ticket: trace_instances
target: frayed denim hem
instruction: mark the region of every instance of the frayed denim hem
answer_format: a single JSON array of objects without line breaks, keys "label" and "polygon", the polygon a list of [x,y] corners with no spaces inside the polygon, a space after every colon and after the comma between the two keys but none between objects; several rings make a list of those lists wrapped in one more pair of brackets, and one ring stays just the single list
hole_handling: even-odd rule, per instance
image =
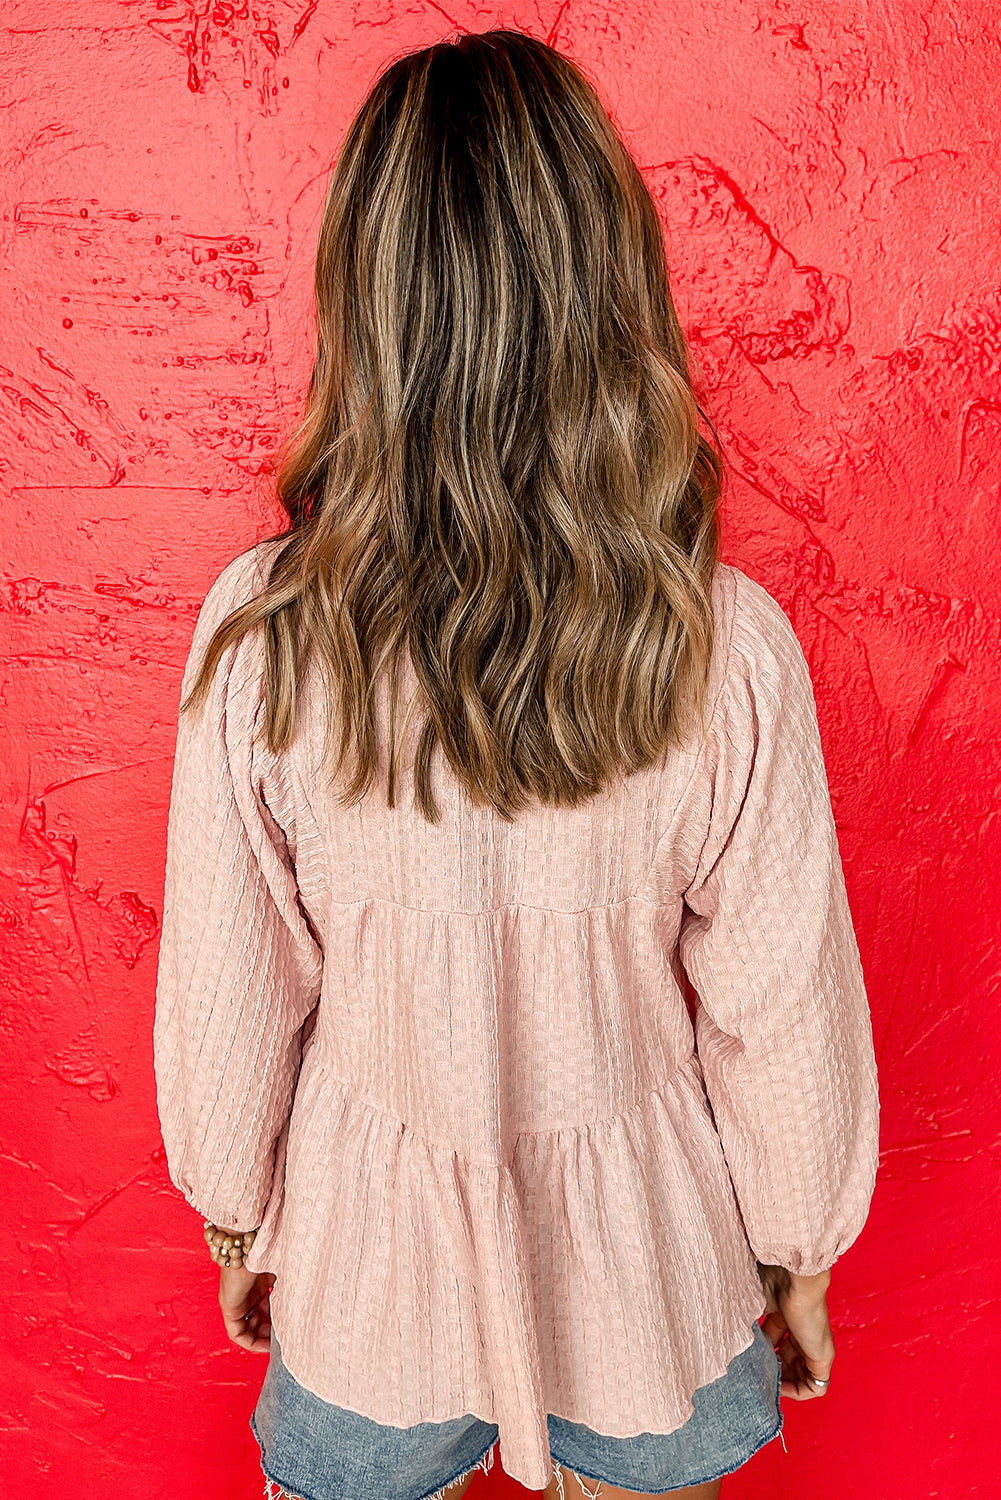
[{"label": "frayed denim hem", "polygon": [[[678,1485],[671,1486],[666,1490],[646,1490],[636,1493],[651,1494],[667,1494],[674,1490],[686,1488],[737,1472],[762,1448],[779,1435],[784,1451],[788,1452],[784,1436],[784,1414],[781,1407],[780,1391],[783,1372],[781,1362],[777,1360],[775,1398],[777,1417],[775,1426],[748,1451],[737,1465],[714,1474],[704,1476],[700,1479],[687,1479]],[[551,1459],[554,1476],[560,1500],[566,1500],[564,1489],[564,1468],[569,1469],[576,1479],[583,1495],[588,1500],[600,1500],[599,1490],[602,1483],[613,1484],[609,1479],[586,1472],[582,1473],[568,1465],[562,1465],[551,1451]],[[585,1477],[596,1481],[593,1490],[588,1488],[583,1481]],[[614,1488],[628,1488],[615,1481]]]},{"label": "frayed denim hem", "polygon": [[[492,1467],[499,1438],[495,1438],[478,1461],[462,1472],[449,1480],[437,1490],[425,1496],[419,1497],[419,1500],[448,1500],[447,1491],[480,1468],[486,1474]],[[262,1460],[261,1466],[265,1476],[264,1500],[317,1500],[314,1496],[302,1495],[285,1489],[278,1480],[269,1476]]]},{"label": "frayed denim hem", "polygon": [[[574,1475],[586,1500],[600,1500],[599,1492],[601,1483],[614,1484],[615,1488],[629,1488],[618,1481],[610,1481],[606,1477],[578,1471],[568,1465],[562,1466],[556,1458],[552,1456],[552,1464],[558,1492],[562,1500],[566,1500],[563,1485],[563,1468],[567,1468]],[[735,1466],[698,1478],[687,1478],[679,1484],[670,1486],[665,1490],[646,1489],[638,1493],[654,1495],[667,1494],[674,1490],[687,1488],[735,1473],[759,1450],[781,1433],[782,1425],[781,1420],[776,1427],[758,1442]],[[594,1489],[588,1489],[582,1481],[585,1477],[596,1481]]]}]

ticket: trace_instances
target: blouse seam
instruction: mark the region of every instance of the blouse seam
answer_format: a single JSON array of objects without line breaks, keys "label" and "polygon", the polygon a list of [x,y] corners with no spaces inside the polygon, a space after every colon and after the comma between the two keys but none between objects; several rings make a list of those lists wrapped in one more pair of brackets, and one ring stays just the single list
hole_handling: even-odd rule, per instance
[{"label": "blouse seam", "polygon": [[507,910],[526,910],[560,916],[574,916],[611,910],[631,902],[639,901],[656,909],[668,909],[675,901],[663,902],[655,901],[640,891],[610,902],[593,904],[580,908],[562,908],[539,906],[523,901],[504,902],[489,908],[466,909],[435,907],[414,907],[385,896],[367,896],[341,901],[330,898],[329,905],[333,907],[345,907],[365,905],[371,902],[392,906],[402,910],[428,916],[458,916],[474,917],[485,916]]},{"label": "blouse seam", "polygon": [[[314,1051],[314,1066],[339,1088],[349,1101],[370,1110],[382,1119],[401,1127],[424,1146],[449,1153],[469,1165],[493,1169],[504,1163],[498,1159],[474,1157],[449,1143],[434,1140],[420,1130],[415,1129],[400,1117],[364,1095],[349,1081],[344,1079],[328,1065],[321,1047]],[[661,1084],[650,1088],[630,1105],[609,1115],[558,1124],[548,1124],[514,1131],[515,1141],[528,1136],[555,1135],[565,1131],[592,1130],[621,1120],[644,1108],[655,1095],[667,1108],[664,1095],[671,1082],[666,1078]],[[684,1067],[681,1063],[675,1072],[680,1073]]]}]

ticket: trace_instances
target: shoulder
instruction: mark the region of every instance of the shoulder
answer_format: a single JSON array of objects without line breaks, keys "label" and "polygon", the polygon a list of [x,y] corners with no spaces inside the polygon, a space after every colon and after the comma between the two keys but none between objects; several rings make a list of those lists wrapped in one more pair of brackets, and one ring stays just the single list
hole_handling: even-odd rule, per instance
[{"label": "shoulder", "polygon": [[814,702],[811,674],[805,654],[790,617],[769,590],[734,565],[720,564],[717,584],[720,612],[721,651],[726,655],[719,672],[722,680],[720,703],[754,700],[762,711],[770,700],[776,711],[812,707]]},{"label": "shoulder", "polygon": [[[186,691],[202,661],[215,631],[231,613],[259,593],[266,584],[272,558],[279,544],[272,540],[266,540],[246,549],[223,567],[212,580],[198,609],[182,680],[182,696]],[[256,673],[259,668],[258,657],[261,651],[258,631],[250,631],[225,649],[215,679],[218,686],[237,669],[240,676]]]},{"label": "shoulder", "polygon": [[213,629],[229,612],[245,603],[265,586],[272,559],[285,538],[269,539],[255,544],[234,558],[213,579],[204,597],[198,616],[198,627],[201,632],[210,624]]},{"label": "shoulder", "polygon": [[729,657],[745,664],[783,663],[788,667],[805,666],[805,658],[801,644],[789,616],[773,595],[761,584],[733,564],[719,564],[719,586],[722,599],[723,628],[727,636]]}]

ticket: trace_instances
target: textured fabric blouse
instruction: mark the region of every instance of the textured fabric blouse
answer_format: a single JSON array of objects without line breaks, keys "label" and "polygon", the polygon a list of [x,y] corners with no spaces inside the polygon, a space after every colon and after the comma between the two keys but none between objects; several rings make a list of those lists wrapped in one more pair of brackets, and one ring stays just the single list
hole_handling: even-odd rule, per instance
[{"label": "textured fabric blouse", "polygon": [[[237,1230],[261,1226],[246,1265],[276,1274],[270,1311],[288,1369],[320,1398],[397,1427],[473,1414],[498,1426],[503,1469],[528,1488],[543,1489],[552,1475],[547,1412],[617,1437],[674,1430],[692,1414],[692,1392],[723,1373],[766,1308],[755,1259],[809,1275],[832,1265],[861,1232],[876,1174],[879,1103],[870,1016],[839,852],[808,665],[788,617],[767,591],[734,566],[720,565],[713,587],[717,626],[705,736],[575,809],[537,807],[509,823],[471,802],[437,747],[433,775],[443,819],[433,826],[411,805],[409,769],[395,810],[379,790],[347,809],[318,771],[326,686],[309,670],[295,746],[275,756],[263,744],[263,637],[256,629],[223,653],[204,713],[181,716],[171,794],[154,1037],[158,1107],[171,1180],[203,1217]],[[219,619],[261,585],[274,541],[238,556],[212,584],[197,619],[182,694]]]}]

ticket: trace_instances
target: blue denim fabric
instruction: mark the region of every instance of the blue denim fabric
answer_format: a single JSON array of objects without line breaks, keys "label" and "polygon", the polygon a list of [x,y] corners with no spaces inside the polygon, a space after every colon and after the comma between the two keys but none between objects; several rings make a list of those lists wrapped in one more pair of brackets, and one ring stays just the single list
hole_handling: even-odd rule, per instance
[{"label": "blue denim fabric", "polygon": [[[498,1427],[470,1414],[442,1423],[424,1422],[405,1429],[382,1424],[325,1402],[299,1385],[285,1368],[273,1327],[269,1364],[250,1426],[261,1450],[267,1496],[273,1483],[304,1500],[440,1500],[440,1491],[477,1467],[490,1468]],[[581,1425],[550,1414],[548,1420],[551,1455],[559,1475],[563,1466],[584,1477],[646,1494],[668,1492],[732,1473],[783,1429],[780,1402],[781,1364],[770,1341],[756,1321],[750,1346],[732,1359],[724,1375],[693,1393],[693,1414],[683,1426],[668,1434],[643,1433],[626,1439],[603,1435]]]}]

